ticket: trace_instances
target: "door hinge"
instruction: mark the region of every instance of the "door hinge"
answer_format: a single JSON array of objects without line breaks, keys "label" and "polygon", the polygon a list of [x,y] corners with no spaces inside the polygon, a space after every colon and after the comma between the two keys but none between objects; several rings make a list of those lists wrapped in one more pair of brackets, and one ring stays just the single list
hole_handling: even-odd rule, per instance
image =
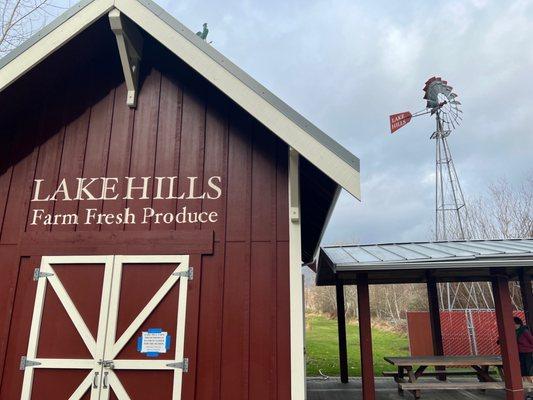
[{"label": "door hinge", "polygon": [[166,364],[167,367],[181,369],[184,371],[182,372],[188,372],[189,363],[188,358],[184,358],[182,362],[179,362]]},{"label": "door hinge", "polygon": [[182,277],[185,277],[190,280],[194,279],[193,278],[193,268],[191,267],[184,271],[175,272],[171,275]]},{"label": "door hinge", "polygon": [[39,278],[55,275],[53,273],[45,272],[41,272],[40,268],[38,267],[34,269],[33,280],[38,282]]},{"label": "door hinge", "polygon": [[20,370],[24,370],[27,367],[32,367],[37,366],[42,364],[40,362],[28,360],[26,356],[21,356],[20,366]]}]

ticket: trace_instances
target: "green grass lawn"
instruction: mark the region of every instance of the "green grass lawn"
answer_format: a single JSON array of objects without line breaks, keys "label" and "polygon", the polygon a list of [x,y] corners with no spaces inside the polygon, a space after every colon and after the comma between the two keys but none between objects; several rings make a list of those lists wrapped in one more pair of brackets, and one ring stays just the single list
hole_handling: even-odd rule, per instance
[{"label": "green grass lawn", "polygon": [[[325,374],[331,376],[339,376],[338,342],[337,321],[318,316],[307,316],[306,346],[307,350],[307,376],[314,376],[319,375],[319,369]],[[373,350],[375,375],[380,377],[382,370],[394,370],[390,365],[382,359],[386,356],[402,356],[409,355],[409,348],[408,339],[406,335],[373,328]],[[358,326],[353,322],[347,324],[348,363],[350,376],[360,376],[361,372],[360,363]]]}]

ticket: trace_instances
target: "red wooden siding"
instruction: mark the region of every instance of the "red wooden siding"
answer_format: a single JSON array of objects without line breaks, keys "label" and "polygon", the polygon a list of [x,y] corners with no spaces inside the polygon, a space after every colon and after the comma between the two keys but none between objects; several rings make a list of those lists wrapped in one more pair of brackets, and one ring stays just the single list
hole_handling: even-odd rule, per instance
[{"label": "red wooden siding", "polygon": [[[109,148],[106,171],[106,176],[111,177],[128,176],[130,164],[132,143],[132,137],[135,112],[127,106],[123,100],[127,92],[125,85],[120,85],[115,91],[112,121],[109,144]],[[126,205],[126,200],[120,198],[114,201],[108,201],[104,202],[102,209],[104,213],[116,213],[123,209]],[[124,225],[104,225],[99,228],[102,230],[124,230]],[[121,181],[118,185],[118,190],[123,193],[126,189],[126,183]]]},{"label": "red wooden siding", "polygon": [[[87,62],[68,73],[66,69],[54,91],[44,95],[50,98],[44,114],[27,116],[23,106],[18,114],[0,116],[12,120],[14,144],[7,133],[0,135],[2,146],[10,145],[13,151],[0,174],[0,252],[4,279],[0,283],[0,380],[0,398],[17,398],[22,380],[22,372],[17,369],[21,357],[26,350],[36,285],[30,276],[40,258],[13,256],[13,247],[31,233],[31,241],[44,253],[53,247],[54,237],[65,239],[65,230],[95,236],[74,236],[97,238],[106,231],[114,231],[116,240],[137,230],[145,240],[141,249],[149,248],[152,254],[169,250],[158,243],[156,231],[214,231],[213,254],[193,254],[191,261],[195,277],[189,287],[185,352],[191,363],[189,373],[184,375],[183,399],[288,399],[290,395],[287,146],[233,103],[198,77],[183,64],[153,42],[146,40],[142,84],[136,110],[126,107],[126,92],[116,54],[104,48],[105,61],[97,53],[81,58]],[[64,179],[74,188],[76,178],[106,177],[152,177],[149,187],[150,199],[61,201],[30,203],[34,179],[45,179],[40,192],[48,194]],[[116,213],[126,208],[154,207],[161,212],[179,212],[183,206],[190,211],[217,211],[218,222],[186,224],[140,224],[86,225],[82,223],[86,208],[96,208],[97,212]],[[198,191],[209,189],[207,178],[220,175],[222,195],[219,199],[157,200],[155,176],[177,176],[178,190],[187,190],[190,177],[195,177]],[[32,212],[38,207],[49,212],[78,214],[79,225],[31,225]],[[89,30],[60,51],[76,55],[76,41],[97,34]],[[92,248],[95,254],[109,251],[110,243]],[[88,82],[79,84],[79,76],[93,76]],[[123,193],[125,182],[120,180],[116,190]],[[23,80],[19,90],[27,90],[29,83]],[[54,55],[48,63],[59,67]],[[23,104],[30,108],[30,97]],[[65,254],[76,252],[65,247]],[[54,69],[46,63],[42,68]]]}]

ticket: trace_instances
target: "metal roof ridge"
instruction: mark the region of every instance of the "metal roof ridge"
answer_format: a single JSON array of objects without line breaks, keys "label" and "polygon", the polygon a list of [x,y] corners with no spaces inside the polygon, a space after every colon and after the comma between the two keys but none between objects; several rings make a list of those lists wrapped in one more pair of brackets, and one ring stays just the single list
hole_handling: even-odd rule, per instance
[{"label": "metal roof ridge", "polygon": [[383,262],[387,262],[379,256],[375,255],[366,249],[366,248],[363,247],[359,248],[371,256],[378,259],[379,260]]},{"label": "metal roof ridge", "polygon": [[356,262],[358,262],[358,260],[353,257],[345,248],[340,248],[346,255]]},{"label": "metal roof ridge", "polygon": [[[451,245],[450,246],[450,242],[441,242],[437,243],[432,243],[443,247],[444,247],[448,249],[454,249],[459,251],[466,252],[474,254],[482,254],[480,253],[475,251],[459,248],[461,247],[455,247]],[[460,242],[456,242],[454,243],[458,243]]]},{"label": "metal roof ridge", "polygon": [[443,250],[435,249],[432,248],[427,246],[429,244],[434,244],[431,242],[426,242],[424,243],[414,243],[414,245],[421,247],[428,250],[433,251],[440,252],[444,254],[447,254],[452,257],[456,257],[456,255]]},{"label": "metal roof ridge", "polygon": [[[497,253],[500,253],[505,254],[505,252],[500,250],[496,250],[488,247],[484,247],[483,244],[486,242],[472,244],[471,240],[467,242],[455,242],[453,243],[460,244],[466,244],[470,247],[474,248],[479,249],[494,251]],[[479,253],[477,254],[483,255],[483,253]],[[468,251],[470,250],[466,250],[464,251]]]},{"label": "metal roof ridge", "polygon": [[529,242],[524,242],[516,240],[513,241],[509,243],[504,243],[507,245],[513,246],[515,248],[520,249],[524,249],[527,251],[533,251],[533,240],[531,243],[532,246],[531,246],[527,244]]},{"label": "metal roof ridge", "polygon": [[384,245],[376,244],[376,246],[384,251],[388,252],[397,256],[404,259],[404,260],[408,260],[409,259],[405,257],[384,247],[382,246]]},{"label": "metal roof ridge", "polygon": [[451,246],[449,243],[440,243],[438,244],[447,248],[455,249],[457,250],[464,251],[475,254],[481,254],[481,253],[474,251],[465,249],[458,247]]},{"label": "metal roof ridge", "polygon": [[[412,243],[406,243],[404,244],[396,244],[396,246],[408,251],[411,251],[416,253],[427,259],[427,258],[432,259],[431,255],[425,254],[417,250],[411,249],[404,246],[407,244],[414,244]],[[410,259],[407,259],[407,261],[410,261]]]},{"label": "metal roof ridge", "polygon": [[520,246],[516,247],[517,246],[513,246],[513,243],[509,243],[502,241],[494,241],[496,242],[491,242],[489,243],[497,247],[511,250],[518,251],[527,252],[531,252],[531,249],[527,249],[527,250]]}]

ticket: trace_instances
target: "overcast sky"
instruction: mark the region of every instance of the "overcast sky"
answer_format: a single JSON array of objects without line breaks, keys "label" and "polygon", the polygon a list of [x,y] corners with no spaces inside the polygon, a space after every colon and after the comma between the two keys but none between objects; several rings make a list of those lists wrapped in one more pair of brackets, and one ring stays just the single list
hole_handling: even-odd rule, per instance
[{"label": "overcast sky", "polygon": [[362,202],[358,202],[345,192],[339,200],[324,239],[324,243],[430,240],[434,213],[434,142],[428,138],[434,129],[434,119],[420,117],[394,135],[388,133],[388,114],[407,110],[418,111],[424,107],[422,88],[426,80],[433,75],[442,76],[453,86],[463,104],[464,118],[463,125],[451,135],[449,141],[465,196],[476,197],[483,193],[489,184],[501,177],[517,184],[533,172],[533,1],[522,0],[402,1],[307,0],[303,1],[218,1],[158,0],[159,4],[192,30],[199,30],[203,22],[208,22],[213,46],[361,159]]},{"label": "overcast sky", "polygon": [[193,31],[200,30],[203,23],[208,21],[212,45],[295,109],[359,157],[361,161],[362,203],[343,191],[323,240],[324,244],[355,242],[359,243],[430,240],[434,217],[434,142],[428,138],[434,129],[434,119],[421,116],[393,135],[389,134],[388,114],[405,111],[418,111],[424,107],[422,88],[426,80],[433,75],[441,76],[453,86],[463,105],[464,122],[448,139],[467,200],[482,195],[490,184],[502,177],[517,185],[533,172],[533,0],[390,1],[322,0],[281,1],[211,0],[155,0],[164,8]]}]

